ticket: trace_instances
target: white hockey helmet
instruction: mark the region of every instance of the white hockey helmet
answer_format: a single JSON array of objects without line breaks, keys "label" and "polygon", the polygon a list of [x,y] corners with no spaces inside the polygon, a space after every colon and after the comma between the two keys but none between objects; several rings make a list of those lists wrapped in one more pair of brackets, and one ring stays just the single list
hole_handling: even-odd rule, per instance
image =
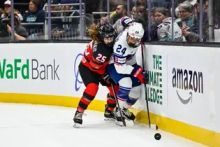
[{"label": "white hockey helmet", "polygon": [[127,41],[128,45],[132,47],[136,47],[140,45],[141,40],[144,34],[144,30],[142,25],[141,23],[133,22],[128,28]]},{"label": "white hockey helmet", "polygon": [[143,25],[141,23],[133,22],[128,28],[128,35],[131,37],[133,37],[137,39],[141,39],[143,37],[144,33]]}]

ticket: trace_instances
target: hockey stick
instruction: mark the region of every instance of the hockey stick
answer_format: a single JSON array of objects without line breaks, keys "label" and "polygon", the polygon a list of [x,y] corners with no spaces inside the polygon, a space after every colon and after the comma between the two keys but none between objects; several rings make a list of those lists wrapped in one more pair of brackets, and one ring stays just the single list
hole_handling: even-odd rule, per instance
[{"label": "hockey stick", "polygon": [[[145,83],[144,86],[144,90],[146,103],[147,109],[148,120],[149,128],[151,128],[151,122],[150,117],[149,106],[147,96],[147,91]],[[144,71],[145,71],[145,67],[144,60],[145,62],[144,58],[145,60],[144,55],[144,50],[145,46],[144,43],[141,43],[141,47],[142,61],[142,66]]]},{"label": "hockey stick", "polygon": [[113,84],[111,84],[111,86],[113,93],[116,103],[117,107],[118,107],[121,118],[124,126],[126,126],[126,123],[124,117],[122,116],[122,112],[119,104],[117,96],[115,92]]}]

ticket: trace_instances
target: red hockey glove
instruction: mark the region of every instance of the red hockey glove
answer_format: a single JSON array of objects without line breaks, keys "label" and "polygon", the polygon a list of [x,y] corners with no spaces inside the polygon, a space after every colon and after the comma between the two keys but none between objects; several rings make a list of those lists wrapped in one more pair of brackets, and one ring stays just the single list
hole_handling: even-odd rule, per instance
[{"label": "red hockey glove", "polygon": [[143,73],[143,68],[141,67],[136,67],[138,68],[134,68],[134,70],[132,72],[133,76],[139,80],[141,82],[139,83],[145,84],[145,77]]}]

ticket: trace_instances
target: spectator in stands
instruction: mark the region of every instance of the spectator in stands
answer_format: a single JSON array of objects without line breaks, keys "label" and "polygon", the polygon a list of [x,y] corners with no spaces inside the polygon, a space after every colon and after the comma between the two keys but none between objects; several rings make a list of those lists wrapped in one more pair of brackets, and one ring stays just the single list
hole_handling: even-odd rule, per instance
[{"label": "spectator in stands", "polygon": [[[142,0],[142,1],[136,3],[136,5],[132,7],[131,14],[130,16],[127,16],[127,8],[126,10],[126,14],[125,12],[123,13],[119,13],[121,12],[119,8],[120,8],[121,4],[120,6],[118,5],[116,9],[116,12],[119,14],[124,14],[122,15],[117,15],[120,16],[117,21],[113,24],[114,28],[118,31],[116,32],[121,32],[123,30],[123,26],[121,25],[122,21],[120,20],[123,20],[125,18],[130,21],[130,19],[134,20],[135,21],[141,22],[143,24],[144,28],[146,28],[147,22],[146,20],[147,16],[145,4],[146,3]],[[129,19],[126,18],[129,17]],[[117,11],[118,8],[118,13]]]},{"label": "spectator in stands", "polygon": [[147,26],[148,22],[147,24],[148,20],[148,17],[146,7],[147,9],[147,5],[145,1],[144,1],[141,0],[137,1],[135,5],[136,5],[136,17],[134,14],[134,19],[142,23],[143,26],[146,31]]},{"label": "spectator in stands", "polygon": [[[6,0],[4,3],[4,9],[2,15],[1,13],[1,18],[4,19],[11,17],[10,14],[11,16],[11,1],[10,0]],[[21,22],[23,19],[23,18],[19,11],[18,10],[14,10],[14,13],[17,14],[18,17]]]},{"label": "spectator in stands", "polygon": [[198,21],[194,15],[193,14],[193,5],[192,5],[188,2],[184,2],[179,5],[179,16],[181,21],[179,22],[178,23],[182,31],[182,33],[185,38],[187,42],[199,42],[199,38],[198,31],[199,33]]},{"label": "spectator in stands", "polygon": [[3,21],[1,21],[1,25],[2,25],[1,27],[5,28],[6,31],[3,34],[5,35],[0,36],[1,38],[1,40],[9,41],[11,36],[13,36],[10,34],[14,33],[15,41],[23,40],[27,40],[26,39],[28,35],[27,31],[26,30],[21,24],[21,22],[19,17],[15,12],[14,17],[14,32],[12,32],[12,29],[10,25],[10,19]]},{"label": "spectator in stands", "polygon": [[29,38],[34,39],[38,39],[40,35],[44,34],[43,33],[43,30],[44,24],[43,24],[45,20],[45,13],[43,9],[42,11],[41,5],[41,1],[39,0],[30,0],[29,3],[28,9],[30,10],[26,11],[25,15],[24,16],[24,21],[22,22],[26,23],[30,23],[25,25],[27,26],[25,26],[28,31],[30,36]]},{"label": "spectator in stands", "polygon": [[133,6],[131,10],[131,18],[134,19],[135,19],[135,16],[137,16],[137,7],[135,6]]},{"label": "spectator in stands", "polygon": [[197,4],[197,0],[179,0],[179,2],[174,4],[177,4],[175,11],[176,18],[177,17],[179,17],[179,5],[183,3],[188,3],[189,4],[190,3],[191,4],[193,8],[191,9],[193,9],[192,12],[192,13],[196,15],[197,11],[197,7],[196,9],[198,2]]},{"label": "spectator in stands", "polygon": [[110,22],[113,24],[119,19],[127,15],[127,7],[126,6],[122,4],[118,4],[116,7],[115,11],[110,15]]},{"label": "spectator in stands", "polygon": [[110,22],[109,21],[108,15],[105,15],[101,16],[101,17],[99,21],[100,25],[103,25]]},{"label": "spectator in stands", "polygon": [[[157,25],[157,32],[158,40],[161,41],[183,41],[182,31],[181,30],[177,23],[174,20],[174,23],[171,17],[170,18],[170,13],[168,9],[161,7],[157,7],[159,8],[155,8],[153,14],[155,22]],[[172,29],[173,28],[175,29]],[[175,32],[172,32],[173,31]]]},{"label": "spectator in stands", "polygon": [[28,8],[28,4],[29,0],[14,0],[14,8],[16,8],[22,15],[23,17],[23,15]]},{"label": "spectator in stands", "polygon": [[45,21],[45,14],[44,9],[43,11],[40,7],[41,5],[40,0],[30,0],[29,3],[29,9],[30,10],[26,11],[26,13],[24,17],[24,22],[28,23],[43,22]]}]

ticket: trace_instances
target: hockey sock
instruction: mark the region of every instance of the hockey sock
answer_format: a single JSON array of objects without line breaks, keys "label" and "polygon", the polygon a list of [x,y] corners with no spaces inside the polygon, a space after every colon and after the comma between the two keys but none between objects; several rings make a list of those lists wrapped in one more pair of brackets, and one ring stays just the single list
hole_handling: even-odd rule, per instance
[{"label": "hockey sock", "polygon": [[94,98],[97,93],[98,89],[98,85],[94,83],[91,83],[87,85],[82,97],[80,100],[79,105],[78,103],[77,111],[81,112],[85,112],[83,111],[86,110],[88,106]]}]

